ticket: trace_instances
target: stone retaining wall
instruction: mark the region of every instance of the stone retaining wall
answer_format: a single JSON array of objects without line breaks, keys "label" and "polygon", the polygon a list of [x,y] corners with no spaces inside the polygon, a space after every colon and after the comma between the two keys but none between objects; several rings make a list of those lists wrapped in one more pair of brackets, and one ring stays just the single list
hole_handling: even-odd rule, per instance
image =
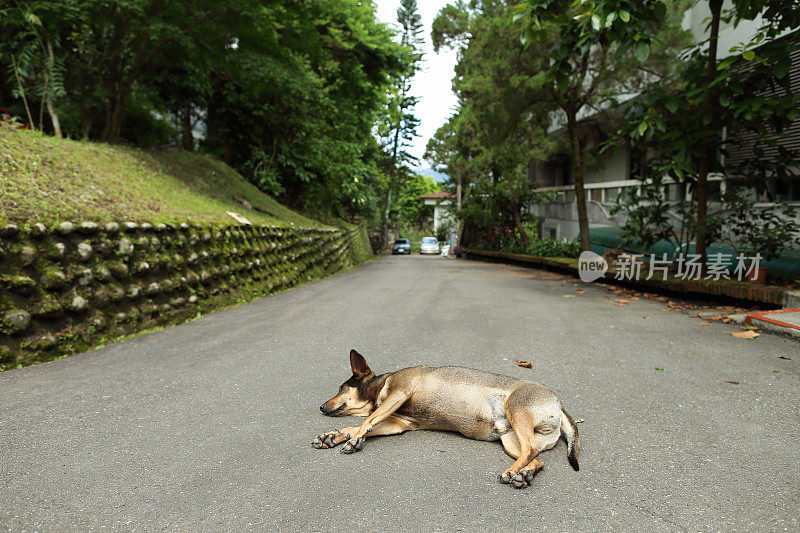
[{"label": "stone retaining wall", "polygon": [[235,302],[256,298],[331,274],[371,257],[365,229],[266,226],[217,226],[121,223],[63,222],[51,228],[39,223],[24,229],[11,224],[0,228],[0,371],[84,351],[106,341],[161,325],[176,324],[203,313]]}]

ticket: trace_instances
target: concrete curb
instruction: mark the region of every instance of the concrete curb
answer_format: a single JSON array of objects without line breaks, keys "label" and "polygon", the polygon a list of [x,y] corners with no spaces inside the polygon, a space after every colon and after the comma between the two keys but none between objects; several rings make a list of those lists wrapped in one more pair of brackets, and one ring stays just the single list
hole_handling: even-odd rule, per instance
[{"label": "concrete curb", "polygon": [[[684,280],[676,278],[641,280],[615,280],[616,269],[610,268],[606,274],[604,281],[641,289],[660,290],[686,294],[687,296],[702,295],[725,297],[777,307],[786,307],[787,302],[793,302],[796,297],[800,301],[800,291],[790,291],[781,287],[755,284],[730,280]],[[465,249],[464,253],[468,259],[490,259],[550,270],[555,270],[578,277],[577,259],[563,258],[548,258],[492,251]]]}]

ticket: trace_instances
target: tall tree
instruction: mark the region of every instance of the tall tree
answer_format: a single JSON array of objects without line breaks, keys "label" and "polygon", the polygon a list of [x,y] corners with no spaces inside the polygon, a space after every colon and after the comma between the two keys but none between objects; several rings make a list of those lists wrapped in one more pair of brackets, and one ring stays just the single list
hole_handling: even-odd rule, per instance
[{"label": "tall tree", "polygon": [[[682,53],[685,60],[673,75],[657,84],[650,84],[629,111],[627,122],[618,141],[625,144],[646,144],[650,153],[645,179],[666,176],[675,182],[687,184],[695,193],[689,201],[688,238],[694,238],[701,265],[705,268],[708,245],[717,237],[723,225],[718,215],[709,210],[710,200],[708,178],[711,173],[724,176],[729,190],[747,186],[754,194],[766,194],[769,180],[779,180],[790,175],[798,160],[798,152],[778,144],[780,134],[799,117],[800,96],[790,86],[791,53],[800,46],[796,36],[788,35],[800,28],[800,5],[782,5],[764,0],[733,0],[729,9],[724,9],[721,0],[709,0],[700,4],[708,6],[707,37]],[[746,20],[759,21],[760,25],[750,40],[732,48],[728,57],[718,62],[719,25],[724,22],[736,25]],[[652,229],[657,225],[643,223],[629,229],[631,234],[641,239],[665,234]],[[740,149],[750,152],[739,162],[723,162],[723,157],[735,155]],[[764,149],[774,152],[767,157]]]},{"label": "tall tree", "polygon": [[600,102],[605,92],[612,91],[618,94],[632,93],[646,76],[653,76],[652,68],[644,72],[635,70],[635,62],[641,63],[647,60],[666,14],[666,5],[659,0],[644,0],[633,2],[626,0],[534,0],[521,5],[517,17],[528,21],[531,29],[520,36],[524,45],[536,44],[530,51],[548,58],[549,64],[540,79],[563,114],[568,134],[582,250],[591,250],[584,183],[584,167],[579,122],[583,113]]},{"label": "tall tree", "polygon": [[385,204],[381,226],[386,240],[389,226],[393,191],[398,185],[398,181],[409,174],[409,164],[416,163],[417,159],[407,151],[415,135],[419,122],[413,111],[419,99],[411,94],[411,83],[421,64],[422,59],[421,46],[423,42],[421,16],[417,13],[417,0],[401,0],[397,13],[397,21],[400,27],[400,45],[405,49],[407,56],[404,69],[398,73],[392,81],[391,89],[385,106],[383,119],[379,125],[379,132],[387,159],[386,164],[387,183]]},{"label": "tall tree", "polygon": [[[459,58],[452,87],[460,99],[457,115],[438,131],[428,147],[428,158],[435,163],[446,166],[455,182],[457,193],[461,182],[468,183],[471,189],[481,190],[467,210],[483,231],[495,226],[511,226],[524,243],[529,237],[524,223],[528,206],[533,200],[534,185],[529,177],[528,166],[531,161],[546,158],[553,146],[546,133],[549,108],[543,90],[529,81],[543,70],[545,63],[542,57],[525,53],[519,39],[524,25],[511,22],[515,11],[503,1],[451,4],[442,9],[433,24],[432,37],[435,51],[444,46],[457,48]],[[474,216],[483,207],[488,215]]]}]

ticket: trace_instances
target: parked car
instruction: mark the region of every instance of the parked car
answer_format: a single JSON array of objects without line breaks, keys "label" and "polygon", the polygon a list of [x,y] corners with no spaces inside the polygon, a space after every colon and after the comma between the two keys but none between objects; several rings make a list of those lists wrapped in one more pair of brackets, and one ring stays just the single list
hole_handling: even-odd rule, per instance
[{"label": "parked car", "polygon": [[393,255],[396,254],[411,254],[411,244],[409,239],[401,238],[397,238],[393,244],[392,251]]},{"label": "parked car", "polygon": [[439,245],[439,241],[434,237],[423,237],[421,241],[420,250],[420,254],[438,254],[440,250]]}]

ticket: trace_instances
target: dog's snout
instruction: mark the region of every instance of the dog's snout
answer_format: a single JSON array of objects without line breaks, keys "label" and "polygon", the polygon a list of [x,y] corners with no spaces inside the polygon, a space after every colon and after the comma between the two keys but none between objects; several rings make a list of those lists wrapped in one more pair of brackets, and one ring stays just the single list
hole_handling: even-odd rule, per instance
[{"label": "dog's snout", "polygon": [[320,407],[320,411],[325,412],[325,404],[322,404]]}]

